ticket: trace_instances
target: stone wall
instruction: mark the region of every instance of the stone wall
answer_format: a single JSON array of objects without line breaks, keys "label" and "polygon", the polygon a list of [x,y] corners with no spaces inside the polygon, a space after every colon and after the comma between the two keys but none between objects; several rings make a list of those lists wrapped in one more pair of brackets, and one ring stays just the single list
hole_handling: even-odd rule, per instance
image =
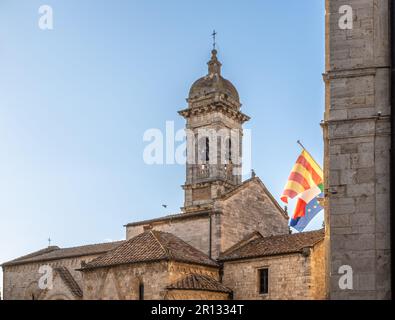
[{"label": "stone wall", "polygon": [[[248,260],[229,262],[224,262],[224,267],[223,284],[233,290],[233,297],[237,300],[273,300],[314,299],[311,288],[312,281],[311,268],[311,258],[303,256],[302,254],[291,254],[286,255],[260,258]],[[269,293],[264,295],[259,294],[258,270],[264,268],[269,268]]]},{"label": "stone wall", "polygon": [[[146,224],[126,226],[126,238],[130,239],[143,232],[145,227],[149,226],[156,230],[171,233],[213,258],[217,258],[219,254],[238,242],[255,231],[261,232],[263,236],[286,234],[289,232],[288,223],[288,219],[285,214],[279,206],[275,204],[275,200],[270,196],[268,191],[261,183],[259,179],[255,178],[247,182],[229,195],[223,198],[215,199],[213,211],[203,216],[194,217],[182,219],[164,220]],[[211,251],[210,248],[210,231],[211,233]],[[211,232],[210,229],[210,214],[211,216]]]},{"label": "stone wall", "polygon": [[45,264],[54,268],[62,266],[67,267],[67,268],[82,289],[82,277],[81,272],[75,270],[81,267],[81,261],[89,262],[98,256],[94,255],[92,256],[86,256],[67,259],[63,259],[47,262],[33,263],[4,267],[3,271],[4,283],[4,300],[32,300],[34,295],[34,299],[55,299],[62,297],[62,299],[78,299],[69,290],[55,272],[53,272],[53,289],[46,292],[38,288],[38,280],[44,275],[39,273],[39,268]]},{"label": "stone wall", "polygon": [[287,234],[289,231],[288,224],[288,220],[281,208],[279,208],[257,178],[248,182],[236,192],[223,200],[220,200],[215,203],[215,210],[221,212],[220,225],[216,224],[217,229],[216,232],[220,233],[220,237],[216,237],[220,240],[220,251],[223,252],[255,231],[259,231],[264,237],[272,235]]},{"label": "stone wall", "polygon": [[154,230],[170,233],[178,237],[194,247],[208,255],[209,253],[209,237],[210,219],[208,215],[204,216],[195,217],[188,219],[166,220],[145,225],[131,226],[126,226],[126,239],[128,240],[144,232],[144,227],[151,225]]},{"label": "stone wall", "polygon": [[[211,111],[213,112],[204,112],[200,114],[187,117],[187,121],[186,128],[193,131],[196,140],[205,137],[204,130],[207,130],[206,134],[211,131],[217,134],[222,133],[221,139],[210,137],[210,158],[213,163],[206,164],[208,172],[208,176],[199,176],[197,169],[201,166],[202,162],[199,156],[205,148],[205,143],[203,147],[196,143],[188,143],[188,154],[196,156],[193,162],[186,164],[186,182],[184,187],[185,193],[185,201],[184,206],[186,211],[195,206],[212,203],[214,198],[241,183],[241,170],[234,170],[232,175],[224,169],[225,161],[225,155],[221,153],[226,147],[222,145],[226,139],[231,137],[231,130],[236,130],[233,132],[239,132],[239,141],[233,141],[232,150],[234,168],[240,169],[241,165],[242,149],[242,124],[239,119],[231,116],[227,113],[223,112]],[[204,103],[208,106],[218,101],[212,100],[206,100]],[[226,182],[226,188],[218,183],[222,182]],[[203,183],[204,189],[199,185]]]},{"label": "stone wall", "polygon": [[168,266],[166,262],[151,264],[139,264],[120,266],[109,268],[101,268],[83,272],[84,300],[135,300],[139,299],[139,289],[140,283],[144,283],[144,298],[148,300],[155,299],[155,300],[164,298],[166,291],[164,286],[167,282],[168,275],[167,274]]},{"label": "stone wall", "polygon": [[326,276],[326,258],[325,245],[324,241],[322,241],[316,245],[310,250],[311,260],[310,266],[311,268],[311,288],[310,286],[311,294],[311,298],[315,300],[322,300],[327,299]]},{"label": "stone wall", "polygon": [[44,290],[39,296],[39,300],[80,300],[83,298],[73,294],[70,289],[65,283],[59,274],[60,273],[54,272],[53,279],[53,288],[49,290]]},{"label": "stone wall", "polygon": [[[389,0],[326,0],[326,73],[324,77],[326,85],[326,104],[324,129],[325,145],[326,217],[327,233],[329,297],[333,299],[390,299],[390,173],[390,91]],[[339,268],[343,265],[352,266],[353,272],[354,286],[352,290],[341,290],[339,286]],[[339,26],[339,10],[342,5],[349,5],[353,10],[353,29],[343,31]]]},{"label": "stone wall", "polygon": [[[182,297],[178,294],[168,296],[167,286],[179,280],[188,274],[193,273],[208,275],[218,280],[219,278],[218,269],[207,267],[174,262],[164,262],[133,264],[83,271],[84,295],[84,299],[89,300],[135,300],[139,299],[139,290],[140,284],[144,284],[144,300],[178,299]],[[211,296],[202,292],[202,297],[207,298]]]}]

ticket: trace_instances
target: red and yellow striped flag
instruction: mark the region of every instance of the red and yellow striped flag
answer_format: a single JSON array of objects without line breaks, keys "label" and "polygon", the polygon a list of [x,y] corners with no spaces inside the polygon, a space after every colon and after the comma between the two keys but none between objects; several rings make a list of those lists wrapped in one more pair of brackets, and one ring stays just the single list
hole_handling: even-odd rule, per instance
[{"label": "red and yellow striped flag", "polygon": [[287,183],[283,192],[281,199],[283,202],[288,203],[288,198],[293,199],[299,194],[323,183],[323,172],[320,167],[306,150],[303,150],[301,154],[297,160],[292,170]]}]

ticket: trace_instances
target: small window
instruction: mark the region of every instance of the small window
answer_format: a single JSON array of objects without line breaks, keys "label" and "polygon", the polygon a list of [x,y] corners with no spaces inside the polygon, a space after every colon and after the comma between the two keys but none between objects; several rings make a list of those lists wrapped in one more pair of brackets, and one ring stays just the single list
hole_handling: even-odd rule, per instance
[{"label": "small window", "polygon": [[259,275],[259,293],[262,294],[268,294],[269,290],[268,284],[269,286],[269,270],[266,268],[263,269],[259,269],[258,271]]},{"label": "small window", "polygon": [[199,141],[198,148],[200,156],[199,155],[199,160],[203,162],[209,162],[210,156],[209,158],[210,150],[210,141],[208,137],[203,137],[205,138],[199,139]]},{"label": "small window", "polygon": [[208,162],[210,158],[209,159],[210,148],[210,144],[209,139],[207,136],[205,143],[205,157],[206,162]]},{"label": "small window", "polygon": [[230,138],[228,141],[228,161],[232,162],[230,161],[232,161],[232,142]]},{"label": "small window", "polygon": [[139,300],[144,300],[144,285],[145,284],[141,283],[139,285]]}]

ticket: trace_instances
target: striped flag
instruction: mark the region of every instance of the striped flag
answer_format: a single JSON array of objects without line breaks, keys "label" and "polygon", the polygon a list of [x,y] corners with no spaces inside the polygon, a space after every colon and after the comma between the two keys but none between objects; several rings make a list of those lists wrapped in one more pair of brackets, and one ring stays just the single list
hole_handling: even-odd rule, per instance
[{"label": "striped flag", "polygon": [[281,198],[283,202],[288,203],[288,199],[298,198],[295,210],[293,216],[290,221],[290,226],[301,232],[308,224],[323,208],[318,201],[318,197],[323,197],[323,172],[320,166],[315,161],[307,151],[304,149],[298,158],[292,170],[282,195]]},{"label": "striped flag", "polygon": [[320,167],[306,150],[303,150],[301,154],[298,158],[292,170],[287,183],[283,192],[281,199],[283,202],[288,203],[288,198],[293,199],[298,195],[316,186],[323,184],[323,172]]}]

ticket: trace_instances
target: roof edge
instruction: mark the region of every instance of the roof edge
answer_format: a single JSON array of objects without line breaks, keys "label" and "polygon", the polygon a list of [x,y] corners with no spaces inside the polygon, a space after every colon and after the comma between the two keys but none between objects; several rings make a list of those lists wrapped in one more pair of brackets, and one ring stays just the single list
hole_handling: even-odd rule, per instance
[{"label": "roof edge", "polygon": [[229,262],[246,260],[250,260],[268,257],[272,257],[279,256],[297,254],[303,254],[303,249],[306,248],[312,248],[322,241],[324,241],[324,239],[320,239],[313,244],[302,248],[300,250],[296,250],[287,252],[268,254],[264,254],[253,256],[229,258],[223,258],[219,257],[218,260],[219,262],[224,263]]},{"label": "roof edge", "polygon": [[[31,261],[22,260],[18,261],[14,261],[17,260],[22,259],[23,256],[10,261],[4,263],[0,265],[2,267],[14,266],[18,265],[31,264],[50,261],[56,261],[70,258],[95,255],[100,255],[109,251],[110,250],[101,250],[96,252],[88,253],[81,253],[71,254],[60,257],[49,258],[39,259]],[[116,244],[117,243],[121,244],[126,240],[122,240],[120,241],[107,242],[91,244],[80,246],[68,247],[64,248],[56,247],[59,249],[50,250],[52,251],[44,252],[42,255],[58,250],[74,249],[98,245],[102,245],[110,243]],[[27,258],[23,258],[26,259],[35,258],[35,257],[39,258],[40,256],[41,255],[38,255]]]},{"label": "roof edge", "polygon": [[193,265],[205,266],[207,267],[218,268],[220,267],[217,261],[212,260],[216,265],[206,263],[198,262],[192,262],[188,260],[173,258],[163,257],[165,258],[147,260],[145,261],[136,261],[132,262],[118,263],[106,265],[89,267],[85,267],[77,269],[75,270],[80,271],[92,271],[97,269],[110,268],[120,266],[130,265],[141,264],[145,264],[143,263],[149,264],[166,261],[164,262],[176,262],[188,264]]},{"label": "roof edge", "polygon": [[[315,230],[304,232],[307,233],[313,233],[324,232],[324,237],[320,238],[308,245],[306,245],[297,250],[293,250],[288,252],[283,252],[267,254],[263,254],[253,255],[242,257],[237,257],[231,258],[233,257],[226,258],[226,255],[230,255],[233,252],[247,245],[252,241],[255,240],[254,237],[255,232],[245,239],[236,244],[232,247],[220,254],[217,260],[220,262],[234,261],[243,260],[253,259],[267,257],[292,254],[299,253],[303,254],[303,249],[308,248],[313,248],[319,243],[325,240],[325,229],[318,229],[320,230]],[[277,236],[266,237],[262,237],[262,239],[266,239],[274,237],[287,236],[293,236],[291,235],[275,235]],[[293,235],[297,235],[297,233]]]},{"label": "roof edge", "polygon": [[229,290],[231,291],[227,291],[218,289],[219,290],[213,289],[209,289],[191,288],[176,288],[166,287],[166,290],[171,291],[183,291],[181,290],[189,291],[195,291],[212,292],[224,293],[231,294],[233,292],[230,288]]},{"label": "roof edge", "polygon": [[303,250],[301,248],[300,250],[296,250],[288,252],[279,253],[267,254],[262,254],[254,256],[241,257],[229,258],[223,258],[219,257],[218,260],[219,261],[223,263],[228,262],[238,261],[245,260],[250,260],[268,257],[280,256],[287,255],[298,254],[302,254],[303,252]]},{"label": "roof edge", "polygon": [[178,220],[186,219],[196,217],[208,215],[211,213],[211,210],[206,210],[202,211],[189,213],[181,213],[173,215],[165,216],[162,217],[139,221],[126,224],[124,227],[128,227],[139,226],[154,223],[158,223],[167,221]]}]

